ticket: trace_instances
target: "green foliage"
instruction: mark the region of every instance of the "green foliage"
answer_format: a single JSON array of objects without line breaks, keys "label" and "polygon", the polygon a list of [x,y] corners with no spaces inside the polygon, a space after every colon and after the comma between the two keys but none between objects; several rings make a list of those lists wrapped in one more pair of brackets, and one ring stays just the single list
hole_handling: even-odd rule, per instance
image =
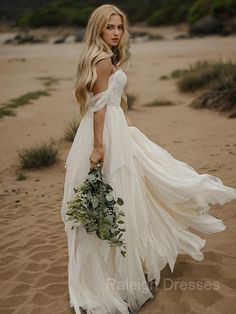
[{"label": "green foliage", "polygon": [[149,103],[145,104],[145,106],[150,107],[156,107],[167,106],[171,106],[176,105],[172,102],[167,100],[155,100]]},{"label": "green foliage", "polygon": [[44,83],[42,84],[49,89],[50,87],[50,90],[53,85],[57,85],[58,84],[60,79],[58,78],[53,77],[49,76],[44,76],[42,77],[38,77],[36,78],[40,80]]},{"label": "green foliage", "polygon": [[206,108],[211,109],[216,111],[229,112],[233,113],[228,117],[236,117],[232,115],[236,112],[236,75],[234,78],[231,76],[222,77],[208,90],[204,92],[193,101],[189,106],[196,108]]},{"label": "green foliage", "polygon": [[[230,0],[157,0],[153,1],[141,0],[137,2],[133,1],[120,0],[112,2],[125,11],[128,16],[130,23],[142,21],[146,21],[151,25],[163,25],[180,23],[189,21],[190,23],[194,23],[200,18],[206,15],[231,17],[236,15],[236,0]],[[21,1],[17,0],[5,1],[1,4],[0,17],[1,20],[7,20],[11,19],[17,21],[17,25],[23,27],[34,27],[45,26],[68,25],[85,26],[91,12],[98,6],[108,2],[99,0],[89,0],[85,1],[75,0],[54,0],[50,1],[44,0],[36,0],[32,1],[28,0]]]},{"label": "green foliage", "polygon": [[66,129],[64,133],[64,138],[66,141],[73,142],[75,136],[78,128],[79,128],[80,123],[80,119],[76,120],[73,120]]},{"label": "green foliage", "polygon": [[188,70],[183,70],[177,81],[177,85],[180,91],[187,92],[191,92],[199,90],[202,90],[201,94],[196,98],[195,97],[194,101],[189,105],[195,108],[206,108],[218,111],[227,112],[232,112],[231,117],[235,117],[236,107],[236,62],[228,61],[223,62],[221,61],[214,62],[212,61],[199,61],[191,65]]},{"label": "green foliage", "polygon": [[21,172],[20,171],[17,175],[17,176],[16,180],[19,181],[26,180],[26,178],[27,178],[25,174]]},{"label": "green foliage", "polygon": [[174,78],[179,78],[183,76],[188,70],[182,69],[178,69],[171,72],[171,77]]},{"label": "green foliage", "polygon": [[236,12],[236,1],[234,0],[198,0],[194,2],[189,11],[188,17],[188,21],[191,25],[192,24],[196,22],[203,17],[208,15],[216,17],[221,17],[221,16],[225,18],[226,16],[230,17],[235,16]]},{"label": "green foliage", "polygon": [[22,95],[17,98],[12,99],[7,103],[3,103],[0,108],[0,119],[4,117],[5,116],[16,116],[16,115],[13,109],[24,105],[31,104],[33,100],[35,100],[42,96],[47,96],[51,95],[48,92],[48,91],[39,90],[39,91],[30,92]]},{"label": "green foliage", "polygon": [[134,104],[137,100],[138,96],[136,94],[132,93],[133,94],[129,93],[127,95],[127,100],[128,110],[133,110]]},{"label": "green foliage", "polygon": [[35,100],[42,96],[49,96],[49,94],[47,91],[43,91],[39,90],[40,91],[29,92],[18,97],[19,98],[11,99],[7,105],[8,108],[16,108],[20,106],[26,105],[27,104],[31,104],[33,100]]},{"label": "green foliage", "polygon": [[180,91],[188,91],[192,92],[196,90],[208,87],[221,85],[221,84],[226,77],[234,81],[236,74],[236,63],[231,61],[223,62],[198,61],[194,64],[190,65],[189,69],[182,72],[182,74],[177,82],[177,85]]},{"label": "green foliage", "polygon": [[189,10],[193,1],[188,1],[184,3],[181,1],[175,0],[171,0],[173,1],[167,1],[159,6],[157,10],[150,14],[148,18],[148,24],[151,25],[156,26],[163,25],[167,25],[180,23],[186,21],[186,19],[188,15]]},{"label": "green foliage", "polygon": [[0,119],[1,119],[5,116],[16,116],[15,112],[11,109],[9,108],[6,107],[8,106],[2,106],[4,107],[0,107]]},{"label": "green foliage", "polygon": [[147,19],[149,25],[154,26],[158,26],[164,23],[166,22],[164,21],[168,21],[165,18],[165,14],[163,14],[163,11],[159,10],[161,11],[155,11],[148,19],[148,21]]},{"label": "green foliage", "polygon": [[59,5],[56,3],[50,3],[34,11],[24,13],[17,21],[17,26],[22,27],[35,27],[33,28],[44,26],[70,25],[86,26],[88,18],[92,11],[93,11],[94,7],[90,6],[79,6],[75,4],[74,6],[72,2],[70,7],[68,4],[64,4]]},{"label": "green foliage", "polygon": [[58,159],[58,149],[53,141],[52,141],[48,143],[44,143],[37,145],[36,145],[30,148],[22,149],[18,152],[20,165],[22,169],[34,169],[42,167],[46,167],[51,165],[55,163]]},{"label": "green foliage", "polygon": [[194,24],[197,21],[203,17],[207,15],[209,15],[210,9],[209,0],[197,0],[190,9],[189,12],[188,16],[188,20],[190,24]]},{"label": "green foliage", "polygon": [[163,80],[169,80],[169,76],[165,75],[163,75],[158,79]]},{"label": "green foliage", "polygon": [[126,214],[116,205],[122,206],[125,202],[120,198],[115,199],[112,193],[113,189],[109,184],[104,181],[101,171],[102,167],[99,163],[94,169],[90,169],[86,179],[79,188],[74,188],[75,193],[71,200],[67,202],[67,211],[68,221],[72,221],[72,229],[82,226],[84,227],[87,233],[95,233],[99,239],[108,241],[111,246],[121,247],[121,253],[125,258],[126,246],[122,238],[123,233],[126,229],[121,226],[124,222],[121,217]]}]

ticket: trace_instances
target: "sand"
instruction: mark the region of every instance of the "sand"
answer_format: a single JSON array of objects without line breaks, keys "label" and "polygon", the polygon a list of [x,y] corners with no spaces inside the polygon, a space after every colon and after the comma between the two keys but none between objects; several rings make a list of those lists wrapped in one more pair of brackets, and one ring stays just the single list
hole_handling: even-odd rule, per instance
[{"label": "sand", "polygon": [[[38,44],[36,45],[12,46],[0,46],[0,83],[1,89],[0,104],[29,92],[46,89],[42,81],[37,78],[48,76],[60,79],[50,92],[50,96],[44,96],[36,100],[31,104],[15,109],[17,117],[4,117],[0,122],[0,178],[1,190],[0,195],[1,207],[0,224],[1,228],[0,285],[1,292],[0,303],[1,314],[59,314],[74,313],[68,305],[67,270],[67,240],[60,214],[65,171],[64,163],[71,144],[62,140],[64,130],[72,119],[79,114],[74,95],[74,80],[78,56],[81,50],[81,44],[54,45],[50,44]],[[134,110],[127,113],[133,124],[159,145],[166,149],[177,159],[187,162],[200,173],[209,173],[220,177],[225,185],[236,187],[235,155],[236,151],[236,121],[218,113],[205,110],[195,110],[187,106],[195,95],[178,93],[174,80],[160,80],[161,75],[168,75],[173,70],[187,67],[189,63],[202,59],[235,58],[235,36],[223,38],[218,36],[189,40],[167,40],[133,44],[130,65],[128,72],[128,92],[137,94],[138,98]],[[223,208],[215,204],[211,209],[212,215],[223,219],[228,228],[223,232],[210,235],[200,234],[207,242],[203,250],[206,258],[200,263],[185,255],[179,255],[172,275],[168,267],[163,270],[160,285],[153,290],[155,298],[146,302],[140,310],[140,314],[224,313],[231,314],[236,313],[236,272],[235,261],[236,217],[235,213],[236,201],[225,204]],[[18,169],[18,150],[52,138],[58,143],[60,150],[60,161],[51,167],[33,171],[24,171],[28,179],[21,181],[16,180]],[[163,99],[174,101],[175,106],[150,108],[143,106],[148,101]]]}]

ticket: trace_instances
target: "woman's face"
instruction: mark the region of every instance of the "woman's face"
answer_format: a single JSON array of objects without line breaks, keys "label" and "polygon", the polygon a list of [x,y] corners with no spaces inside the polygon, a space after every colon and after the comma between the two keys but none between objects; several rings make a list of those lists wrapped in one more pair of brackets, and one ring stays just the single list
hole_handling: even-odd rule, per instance
[{"label": "woman's face", "polygon": [[110,18],[107,25],[105,30],[101,33],[101,38],[105,41],[107,45],[111,48],[118,45],[119,42],[123,33],[123,26],[121,16],[117,14],[113,14]]}]

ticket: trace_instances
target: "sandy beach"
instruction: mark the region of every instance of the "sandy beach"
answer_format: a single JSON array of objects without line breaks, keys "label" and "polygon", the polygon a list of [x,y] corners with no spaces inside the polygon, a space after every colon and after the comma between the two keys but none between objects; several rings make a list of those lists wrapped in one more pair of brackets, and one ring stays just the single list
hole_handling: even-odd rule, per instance
[{"label": "sandy beach", "polygon": [[[4,314],[65,314],[74,313],[68,304],[67,269],[67,240],[60,214],[65,172],[64,163],[71,144],[62,139],[66,128],[73,118],[79,116],[79,109],[74,96],[74,85],[77,61],[83,44],[70,43],[58,45],[44,44],[15,46],[11,45],[0,45],[0,82],[1,88],[0,101],[1,105],[28,92],[46,90],[42,77],[51,77],[59,80],[51,86],[50,95],[41,97],[29,104],[15,109],[16,116],[3,118],[0,122],[0,199],[1,205],[0,224],[1,234],[0,279],[1,283],[0,312]],[[236,121],[216,112],[192,109],[188,105],[195,95],[191,93],[183,94],[178,91],[174,80],[160,80],[161,76],[170,74],[173,70],[187,68],[189,64],[199,60],[235,59],[235,36],[223,37],[214,36],[187,40],[175,40],[171,39],[132,44],[130,66],[127,70],[128,80],[128,92],[137,94],[137,100],[132,111],[127,112],[132,123],[151,139],[170,153],[177,159],[185,161],[201,173],[207,173],[220,177],[225,185],[236,187]],[[200,263],[185,255],[179,255],[175,267],[174,273],[167,267],[163,270],[159,286],[153,290],[154,298],[146,302],[139,312],[141,314],[195,314],[199,313],[216,314],[236,314],[236,239],[236,201],[225,204],[223,208],[218,205],[212,207],[210,213],[224,221],[227,227],[224,232],[210,235],[200,234],[207,241],[203,251],[206,258]],[[18,169],[18,150],[53,138],[60,146],[60,160],[51,167],[37,170],[24,171],[28,179],[21,181],[16,180]],[[145,107],[144,104],[158,99],[174,101],[175,106],[155,107]],[[191,281],[199,287],[194,289],[187,288]]]}]

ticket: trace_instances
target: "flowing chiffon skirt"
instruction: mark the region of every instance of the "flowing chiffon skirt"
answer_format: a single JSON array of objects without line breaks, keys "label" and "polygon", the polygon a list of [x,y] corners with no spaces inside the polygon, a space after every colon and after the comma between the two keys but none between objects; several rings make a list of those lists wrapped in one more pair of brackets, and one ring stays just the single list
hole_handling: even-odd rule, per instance
[{"label": "flowing chiffon skirt", "polygon": [[[187,254],[197,261],[201,261],[204,257],[201,251],[205,244],[205,240],[194,233],[194,229],[207,234],[223,231],[225,227],[223,221],[209,214],[210,207],[214,204],[223,204],[236,198],[236,189],[224,185],[220,178],[207,174],[200,174],[185,162],[176,159],[167,151],[151,140],[135,127],[128,127],[122,108],[110,102],[106,109],[103,135],[105,154],[102,171],[103,175],[114,190],[114,195],[123,199],[125,204],[121,207],[125,213],[125,228],[124,239],[127,244],[127,253],[125,259],[120,253],[119,248],[111,247],[104,241],[99,239],[93,234],[87,234],[83,227],[71,230],[71,222],[66,221],[66,202],[70,200],[74,192],[72,187],[77,187],[85,180],[90,167],[89,159],[93,146],[93,110],[88,111],[81,122],[65,164],[66,170],[64,193],[62,208],[62,216],[68,238],[68,278],[70,302],[77,314],[81,313],[80,308],[86,309],[88,314],[116,314],[120,313],[129,314],[128,306],[133,312],[137,312],[144,302],[153,297],[148,285],[149,281],[159,284],[161,270],[168,264],[173,273],[178,254]],[[110,86],[116,78],[111,78]]]}]

